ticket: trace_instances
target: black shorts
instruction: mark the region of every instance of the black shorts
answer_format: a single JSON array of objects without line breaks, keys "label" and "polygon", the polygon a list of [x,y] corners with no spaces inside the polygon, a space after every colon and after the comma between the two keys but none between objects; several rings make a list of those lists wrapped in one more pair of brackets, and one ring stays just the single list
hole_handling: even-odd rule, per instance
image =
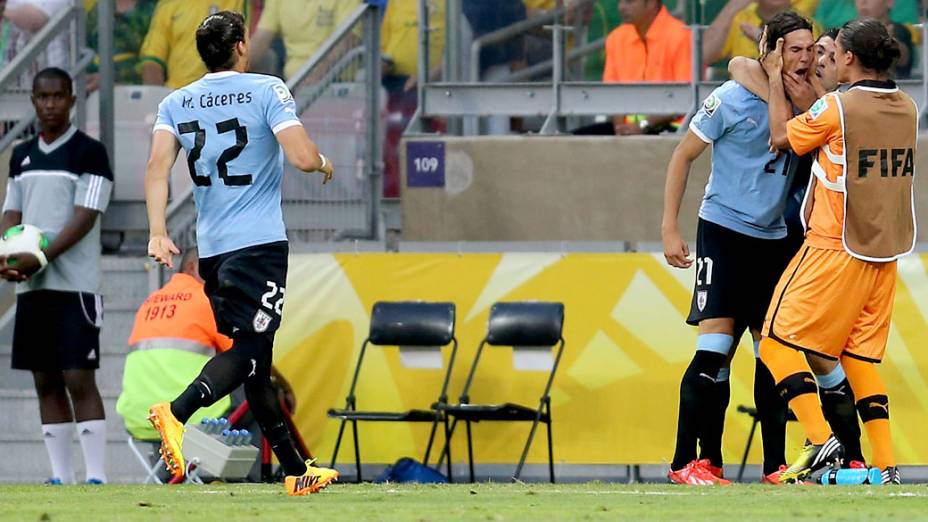
[{"label": "black shorts", "polygon": [[745,235],[700,218],[697,231],[696,278],[690,312],[686,322],[691,325],[697,325],[701,320],[717,318],[733,318],[737,324],[758,330],[763,326],[765,315],[779,278],[797,249],[797,243],[789,238],[775,240],[761,239]]},{"label": "black shorts", "polygon": [[284,299],[288,262],[289,248],[286,240],[246,248],[207,258],[200,259],[199,270],[201,276],[205,281],[205,293],[209,297],[219,332],[231,337],[240,332],[251,332],[268,335],[273,339],[274,332],[279,328]]},{"label": "black shorts", "polygon": [[87,369],[94,370],[99,368],[100,351],[99,334],[103,316],[102,299],[98,294],[47,290],[36,290],[17,295],[12,351],[12,369],[42,371],[58,371],[72,369]]}]

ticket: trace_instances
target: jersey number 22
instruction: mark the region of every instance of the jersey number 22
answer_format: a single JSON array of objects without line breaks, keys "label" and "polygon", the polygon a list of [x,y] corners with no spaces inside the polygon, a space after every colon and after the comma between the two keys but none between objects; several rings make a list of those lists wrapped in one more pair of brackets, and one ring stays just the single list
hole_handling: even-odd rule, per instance
[{"label": "jersey number 22", "polygon": [[[217,161],[216,166],[220,177],[225,185],[232,186],[240,186],[251,185],[253,182],[251,174],[229,175],[227,163],[238,157],[248,142],[247,128],[241,125],[237,117],[216,123],[216,132],[222,134],[230,132],[235,132],[235,144],[223,151]],[[202,175],[197,174],[195,162],[199,159],[207,140],[207,134],[206,129],[201,128],[199,121],[192,121],[178,124],[178,133],[183,134],[194,133],[194,146],[190,150],[187,157],[188,168],[194,184],[198,186],[211,186],[210,174]]]}]

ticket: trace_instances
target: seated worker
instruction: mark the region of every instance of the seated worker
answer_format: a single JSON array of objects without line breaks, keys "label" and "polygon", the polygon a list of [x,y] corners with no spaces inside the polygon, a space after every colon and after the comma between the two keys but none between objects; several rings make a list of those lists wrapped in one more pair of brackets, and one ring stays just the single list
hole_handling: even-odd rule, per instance
[{"label": "seated worker", "polygon": [[[631,0],[618,3],[623,23],[609,34],[605,44],[606,60],[602,78],[603,83],[641,83],[688,82],[692,80],[691,32],[683,23],[672,16],[661,0]],[[680,115],[615,115],[609,124],[595,125],[575,130],[574,134],[613,134],[617,135],[656,134],[662,131],[677,128],[680,122]]]},{"label": "seated worker", "polygon": [[[214,353],[228,350],[232,345],[232,340],[218,332],[213,313],[203,288],[204,282],[199,275],[198,250],[194,247],[185,251],[179,271],[160,289],[151,294],[143,303],[137,312],[132,332],[129,339],[130,352],[126,359],[122,389],[116,405],[117,412],[123,417],[128,432],[136,439],[148,441],[159,441],[159,436],[148,420],[150,404],[170,400],[186,388]],[[212,406],[200,410],[191,418],[190,423],[199,423],[203,417],[217,418],[226,413],[231,408],[231,398],[225,397]]]}]

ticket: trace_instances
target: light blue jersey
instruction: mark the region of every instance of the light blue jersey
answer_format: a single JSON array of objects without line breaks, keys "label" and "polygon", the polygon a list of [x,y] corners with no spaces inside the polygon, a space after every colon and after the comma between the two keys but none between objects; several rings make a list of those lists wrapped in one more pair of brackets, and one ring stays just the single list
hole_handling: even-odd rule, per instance
[{"label": "light blue jersey", "polygon": [[764,239],[779,239],[788,235],[783,215],[788,192],[798,163],[797,157],[791,153],[769,153],[768,105],[761,99],[734,81],[728,81],[714,91],[706,100],[691,122],[689,128],[702,140],[712,145],[712,163],[711,172],[699,213],[700,218],[749,236]]},{"label": "light blue jersey", "polygon": [[281,207],[281,185],[283,174],[283,153],[276,139],[276,133],[291,126],[301,125],[291,93],[281,80],[270,76],[227,71],[207,74],[201,79],[175,91],[163,100],[159,107],[155,130],[168,130],[176,136],[185,152],[189,170],[195,184],[194,193],[197,210],[197,239],[201,258],[209,257],[252,246],[287,240]]}]

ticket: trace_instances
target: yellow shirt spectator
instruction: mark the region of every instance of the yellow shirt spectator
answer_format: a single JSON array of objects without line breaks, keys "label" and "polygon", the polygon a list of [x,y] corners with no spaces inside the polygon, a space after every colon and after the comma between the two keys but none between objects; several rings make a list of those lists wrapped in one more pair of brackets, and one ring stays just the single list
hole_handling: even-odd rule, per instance
[{"label": "yellow shirt spectator", "polygon": [[[395,75],[416,77],[418,68],[418,0],[389,0],[382,24],[381,45],[384,56],[392,59],[394,65],[390,73]],[[446,0],[429,0],[429,25],[432,30],[429,34],[429,62],[430,69],[441,62],[444,49]]]},{"label": "yellow shirt spectator", "polygon": [[195,31],[200,24],[210,14],[223,10],[237,11],[244,14],[247,20],[249,16],[248,2],[244,0],[160,0],[156,9],[140,52],[143,66],[148,62],[153,62],[161,66],[166,78],[165,85],[177,89],[199,79],[207,72],[196,48]]},{"label": "yellow shirt spectator", "polygon": [[525,5],[527,9],[536,10],[549,10],[553,9],[558,6],[556,0],[523,0],[523,4]]},{"label": "yellow shirt spectator", "polygon": [[[758,57],[758,40],[752,39],[742,29],[742,25],[758,28],[761,32],[764,23],[757,12],[757,3],[755,2],[738,12],[731,23],[722,53],[724,57],[745,56],[752,58]],[[818,0],[795,0],[791,3],[793,9],[812,21],[812,16],[818,4]],[[822,32],[817,24],[813,20],[813,31],[816,36]]]},{"label": "yellow shirt spectator", "polygon": [[284,71],[286,79],[292,77],[299,69],[337,28],[359,5],[359,0],[267,0],[257,27],[257,31],[266,31],[280,36],[283,40],[287,56]]}]

